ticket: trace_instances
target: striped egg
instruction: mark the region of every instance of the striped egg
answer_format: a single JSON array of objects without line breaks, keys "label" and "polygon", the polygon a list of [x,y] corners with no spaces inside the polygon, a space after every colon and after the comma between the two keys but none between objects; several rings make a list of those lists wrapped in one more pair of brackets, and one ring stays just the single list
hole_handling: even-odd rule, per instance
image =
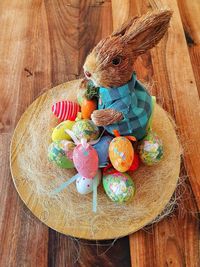
[{"label": "striped egg", "polygon": [[54,115],[62,121],[69,120],[73,121],[75,120],[80,109],[79,105],[77,103],[70,101],[66,100],[68,101],[62,101],[55,103],[52,107],[52,111]]}]

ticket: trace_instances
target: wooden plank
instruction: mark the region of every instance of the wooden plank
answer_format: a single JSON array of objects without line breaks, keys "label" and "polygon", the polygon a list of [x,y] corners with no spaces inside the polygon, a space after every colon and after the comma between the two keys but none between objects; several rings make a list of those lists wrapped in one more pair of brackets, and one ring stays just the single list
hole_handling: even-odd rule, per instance
[{"label": "wooden plank", "polygon": [[[82,2],[78,9],[79,1],[73,1],[71,6],[69,1],[64,3],[60,1],[54,2],[33,1],[25,2],[12,1],[12,3],[5,0],[0,2],[0,10],[4,11],[1,18],[1,33],[3,37],[0,40],[2,48],[0,52],[1,84],[1,118],[0,122],[1,140],[0,151],[5,151],[6,157],[4,157],[5,163],[1,161],[2,166],[1,193],[1,226],[1,252],[0,256],[2,266],[56,266],[70,266],[74,261],[73,255],[77,255],[77,247],[72,246],[71,238],[61,235],[50,229],[49,234],[49,248],[48,244],[48,233],[47,228],[31,215],[19,198],[14,187],[9,174],[8,155],[9,141],[15,125],[22,113],[33,100],[40,94],[52,86],[77,77],[81,72],[82,63],[87,53],[101,38],[109,33],[112,26],[110,19],[110,4],[108,0],[102,5],[102,1],[87,1],[86,5]],[[100,244],[98,249],[93,242],[89,246],[77,244],[83,252],[80,256],[81,265],[91,262],[109,261],[105,253],[109,245]],[[130,266],[128,239],[124,239],[117,241],[118,245],[113,247],[107,255],[118,253],[118,257],[110,261],[111,266]],[[124,251],[121,247],[126,248]]]},{"label": "wooden plank", "polygon": [[[17,1],[7,1],[5,0],[0,2],[0,20],[1,24],[0,53],[0,90],[1,94],[0,117],[0,165],[1,169],[0,190],[0,201],[1,205],[0,214],[0,266],[47,266],[48,256],[48,228],[32,216],[23,204],[18,195],[14,187],[9,170],[9,149],[11,136],[14,128],[21,114],[33,100],[43,87],[49,86],[50,82],[48,75],[48,52],[44,41],[48,40],[46,31],[38,25],[39,17],[43,17],[42,10],[42,1],[25,1],[21,2]],[[41,62],[42,53],[44,57]]]},{"label": "wooden plank", "polygon": [[[160,7],[169,5],[174,11],[173,21],[168,35],[161,42],[158,46],[137,60],[135,67],[139,78],[154,85],[151,89],[153,94],[157,94],[158,102],[163,103],[165,107],[176,120],[181,134],[184,135],[183,142],[187,144],[187,149],[185,157],[187,168],[196,196],[195,200],[188,185],[186,186],[186,190],[182,197],[179,208],[173,216],[168,218],[153,226],[149,232],[144,231],[140,231],[130,236],[131,261],[133,266],[198,266],[199,262],[198,240],[199,236],[198,225],[197,219],[194,215],[197,211],[196,201],[198,201],[199,191],[198,182],[194,184],[199,177],[199,165],[196,161],[193,167],[191,162],[198,154],[195,146],[195,142],[190,146],[186,134],[191,134],[189,126],[192,120],[191,128],[195,129],[195,125],[199,125],[195,107],[198,106],[197,99],[198,99],[196,87],[188,54],[177,6],[174,1],[146,1],[142,3],[137,1],[118,1],[112,0],[114,26],[122,23],[116,11],[125,12],[122,17],[126,18],[130,16],[142,14],[153,7],[160,6]],[[183,170],[181,175],[187,175],[183,165]],[[193,137],[197,139],[198,130]],[[179,70],[175,66],[182,66]],[[180,88],[179,84],[184,85]],[[188,111],[184,112],[185,108]],[[184,210],[184,217],[182,214]],[[178,227],[181,225],[185,227]]]},{"label": "wooden plank", "polygon": [[0,166],[1,170],[0,189],[0,201],[1,205],[0,212],[0,266],[47,266],[47,258],[48,228],[43,225],[39,220],[35,219],[32,214],[28,211],[21,201],[14,187],[10,173],[9,160],[9,156],[10,134],[0,134]]},{"label": "wooden plank", "polygon": [[136,233],[130,236],[130,245],[132,266],[195,266],[195,267],[199,266],[199,247],[198,249],[199,238],[198,219],[194,196],[191,194],[190,185],[186,183],[180,187],[181,193],[181,199],[178,200],[178,207],[173,214],[169,216],[162,221]]},{"label": "wooden plank", "polygon": [[[200,152],[200,142],[196,142],[200,134],[200,128],[196,126],[200,125],[200,110],[198,93],[194,77],[188,52],[177,3],[173,1],[167,1],[162,0],[162,4],[166,6],[168,4],[170,8],[174,11],[174,13],[169,31],[166,49],[164,46],[164,39],[158,48],[152,51],[152,61],[154,68],[154,75],[156,82],[158,93],[161,92],[164,98],[168,99],[166,107],[169,111],[169,106],[173,106],[174,114],[180,137],[184,150],[184,161],[192,188],[195,196],[198,207],[200,208],[200,160],[197,156]],[[156,1],[151,3],[155,8],[156,4]],[[167,51],[167,59],[165,55],[162,51]],[[174,51],[174,46],[176,46],[176,54]],[[174,66],[183,66],[179,68]],[[165,89],[161,89],[163,85]],[[165,94],[167,90],[169,93]],[[163,62],[162,65],[159,63]],[[161,75],[165,73],[166,75]]]},{"label": "wooden plank", "polygon": [[192,1],[184,0],[178,0],[178,5],[182,21],[185,34],[189,53],[191,62],[193,69],[195,79],[198,90],[199,96],[200,94],[200,29],[200,19],[199,15],[200,11],[200,1],[196,0]]},{"label": "wooden plank", "polygon": [[[89,50],[109,29],[104,21],[109,22],[109,8],[102,8],[102,5],[109,5],[107,1],[103,4],[99,1],[93,1],[81,2],[82,7],[87,11],[82,14],[82,25],[84,20],[88,18],[86,26],[78,28],[76,20],[70,30],[69,26],[77,14],[75,10],[80,1],[71,1],[74,7],[69,6],[70,0],[64,3],[64,9],[62,1],[53,3],[48,2],[44,5],[43,1],[28,1],[24,2],[3,0],[0,4],[0,10],[4,10],[1,19],[1,33],[3,37],[0,41],[1,48],[0,53],[0,72],[1,76],[0,83],[1,96],[0,119],[0,132],[5,134],[1,135],[1,146],[0,151],[8,151],[0,158],[6,160],[1,166],[3,171],[0,186],[0,200],[4,207],[1,211],[0,232],[1,251],[0,258],[0,266],[47,266],[47,245],[48,239],[46,227],[30,216],[26,217],[27,211],[20,201],[9,177],[8,150],[10,134],[21,114],[37,95],[51,86],[76,77],[80,74],[83,60]],[[153,234],[148,235],[148,242],[142,232],[137,232],[142,236],[132,235],[131,244],[132,259],[141,266],[151,263],[167,262],[170,266],[170,257],[162,254],[161,250],[165,251],[165,245],[169,244],[173,248],[173,257],[186,256],[183,262],[191,266],[195,266],[197,251],[197,223],[194,217],[190,216],[186,220],[180,216],[180,220],[163,221],[153,229]],[[49,262],[50,266],[54,266],[55,262],[60,266],[65,266],[76,260],[76,252],[77,246],[72,246],[71,239],[50,231]],[[195,123],[192,114],[191,100],[195,99],[194,84],[189,86],[192,91],[192,95],[185,95],[186,83],[179,94],[184,94],[184,99],[180,99],[184,104],[182,110],[176,110],[171,102],[167,103],[168,89],[166,95],[160,91],[164,83],[161,79],[154,90],[158,95],[164,94],[165,106],[174,116],[180,127],[183,120],[179,116],[186,106],[186,122],[184,131],[190,136],[188,120],[192,120],[192,130]],[[100,265],[103,258],[108,261],[108,256],[102,258],[94,251],[94,242],[87,247],[81,246],[82,253],[75,266],[88,266],[89,262]],[[127,239],[123,239],[123,241],[119,240],[119,250],[111,249],[107,255],[117,255],[116,259],[110,260],[112,266],[129,266],[128,261],[124,259],[129,256],[123,250],[127,251]],[[137,67],[142,70],[140,76],[147,80],[151,80],[151,75],[155,69],[156,58],[154,56],[153,67],[149,53],[137,61]],[[196,173],[195,169],[197,165],[196,160],[191,167],[190,163],[193,159],[194,155],[189,155],[186,159],[188,168],[194,180]],[[130,1],[128,10],[132,13],[133,7],[135,11],[140,13],[141,4],[137,1]],[[123,10],[124,0],[122,4],[119,0],[119,9],[112,9],[116,12],[114,23],[121,23],[120,16],[116,13]],[[188,210],[196,213],[194,199],[190,205],[186,200]],[[85,29],[90,33],[90,27],[94,27],[86,43],[87,38],[77,33],[84,33]],[[61,19],[69,9],[73,10],[69,14],[67,23]],[[180,39],[179,48],[184,53],[185,42]],[[183,73],[181,82],[186,82],[187,73]],[[88,25],[90,21],[89,17],[93,17],[94,25]],[[181,233],[179,225],[185,225]],[[158,80],[160,66],[156,72]],[[174,243],[170,242],[170,236],[174,238]],[[178,30],[180,31],[180,20],[178,20]],[[180,100],[176,98],[175,102],[176,106]],[[172,232],[177,232],[178,237],[174,236]],[[144,253],[150,257],[144,259]],[[66,27],[69,35],[65,36]],[[180,249],[180,254],[173,244]],[[104,22],[98,25],[99,19]],[[175,83],[171,88],[176,90]],[[191,66],[188,72],[191,76]],[[78,53],[76,48],[80,44]],[[89,260],[92,254],[94,259]],[[173,66],[171,62],[167,67]],[[97,9],[101,9],[100,15]],[[166,72],[166,67],[163,62],[164,68]],[[193,143],[191,150],[195,147]],[[145,244],[143,248],[140,243]],[[88,12],[88,5],[91,5]],[[139,246],[136,254],[136,247]],[[186,135],[185,140],[189,140]],[[181,234],[185,238],[180,238]],[[159,251],[154,250],[159,247]],[[162,241],[163,232],[165,233]],[[175,4],[170,2],[171,6]],[[171,59],[173,54],[171,50]],[[188,61],[188,55],[185,60]],[[193,106],[196,106],[195,100]],[[167,260],[163,261],[166,256]],[[102,15],[104,19],[100,19]]]},{"label": "wooden plank", "polygon": [[[82,76],[82,66],[86,57],[89,52],[97,43],[100,39],[111,33],[112,26],[111,15],[111,5],[110,1],[68,1],[67,4],[61,2],[48,2],[45,4],[47,20],[49,28],[49,35],[52,59],[51,61],[52,75],[52,82],[54,85],[70,79]],[[112,240],[105,244],[105,242],[99,242],[97,246],[95,242],[80,241],[60,234],[50,229],[49,232],[49,247],[48,262],[49,266],[94,266],[106,264],[109,261],[110,266],[130,266],[129,244],[127,238],[117,241],[116,245],[111,247],[108,253],[104,254]],[[117,255],[119,256],[108,260],[108,255]],[[57,14],[62,14],[62,16],[56,15]]]},{"label": "wooden plank", "polygon": [[60,233],[51,234],[50,237],[51,246],[49,250],[49,261],[48,266],[71,266],[75,267],[84,266],[90,267],[91,266],[99,266],[122,267],[130,267],[130,261],[129,242],[126,237],[115,241],[95,241],[97,242],[75,239],[58,234]]}]

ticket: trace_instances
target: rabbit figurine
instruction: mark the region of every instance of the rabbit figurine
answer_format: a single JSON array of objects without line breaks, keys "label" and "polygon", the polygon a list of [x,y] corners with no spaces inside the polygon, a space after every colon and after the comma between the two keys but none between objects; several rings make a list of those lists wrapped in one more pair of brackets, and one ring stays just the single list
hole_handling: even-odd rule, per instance
[{"label": "rabbit figurine", "polygon": [[94,85],[99,87],[99,98],[98,109],[93,112],[91,117],[94,123],[98,126],[102,126],[113,135],[113,130],[117,130],[122,136],[133,135],[137,140],[141,140],[147,133],[148,126],[152,116],[154,103],[153,99],[143,85],[137,80],[136,75],[133,70],[133,64],[137,57],[156,45],[163,36],[167,30],[172,13],[170,10],[152,11],[140,17],[135,17],[124,23],[121,27],[106,38],[100,41],[97,45],[87,57],[83,67],[86,78],[92,81]]}]

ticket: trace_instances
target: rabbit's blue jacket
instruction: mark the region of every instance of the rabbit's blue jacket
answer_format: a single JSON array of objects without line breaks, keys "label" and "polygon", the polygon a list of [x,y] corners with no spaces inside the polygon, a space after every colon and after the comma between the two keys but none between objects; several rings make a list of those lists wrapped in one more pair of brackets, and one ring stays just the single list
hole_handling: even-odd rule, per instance
[{"label": "rabbit's blue jacket", "polygon": [[99,92],[99,96],[98,109],[113,109],[122,112],[123,116],[123,120],[122,120],[117,123],[105,126],[105,128],[109,133],[113,134],[113,130],[118,130],[121,136],[126,136],[130,135],[135,136],[137,140],[141,140],[146,134],[150,119],[152,114],[153,106],[154,101],[151,96],[145,88],[137,79],[135,73],[134,73],[131,80],[126,84],[120,87],[112,88],[108,88],[100,87]]}]

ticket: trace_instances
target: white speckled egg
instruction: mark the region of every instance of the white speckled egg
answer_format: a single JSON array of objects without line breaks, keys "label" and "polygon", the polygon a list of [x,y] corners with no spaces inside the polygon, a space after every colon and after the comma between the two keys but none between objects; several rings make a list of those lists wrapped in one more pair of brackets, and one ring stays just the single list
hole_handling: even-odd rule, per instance
[{"label": "white speckled egg", "polygon": [[[93,191],[93,185],[94,179],[82,177],[80,174],[76,181],[76,185],[77,191],[81,194],[87,194]],[[97,175],[96,175],[98,179],[98,185],[100,184],[101,178],[101,170],[98,170]]]}]

